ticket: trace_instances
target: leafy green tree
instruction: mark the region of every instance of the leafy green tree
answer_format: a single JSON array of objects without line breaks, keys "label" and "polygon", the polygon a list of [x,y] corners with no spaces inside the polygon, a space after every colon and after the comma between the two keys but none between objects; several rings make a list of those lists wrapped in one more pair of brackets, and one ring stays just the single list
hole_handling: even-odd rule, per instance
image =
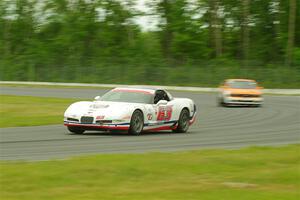
[{"label": "leafy green tree", "polygon": [[[300,20],[300,11],[297,7],[299,1],[291,0],[179,0],[160,0],[146,1],[150,11],[144,13],[137,10],[135,6],[138,0],[26,0],[0,0],[0,80],[62,81],[81,82],[158,84],[210,85],[215,84],[227,77],[246,77],[258,79],[274,86],[282,86],[287,79],[294,88],[299,81],[300,51],[300,26],[296,26]],[[139,17],[144,17],[149,15],[157,19],[158,27],[145,32],[134,21]],[[285,63],[289,68],[282,67]]]}]

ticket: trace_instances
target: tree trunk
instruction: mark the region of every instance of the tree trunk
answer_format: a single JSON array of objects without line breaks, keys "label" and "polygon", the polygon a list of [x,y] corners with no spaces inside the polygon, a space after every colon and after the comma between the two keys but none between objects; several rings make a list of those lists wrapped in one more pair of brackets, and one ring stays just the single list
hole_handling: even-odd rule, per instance
[{"label": "tree trunk", "polygon": [[222,54],[222,26],[220,22],[220,19],[218,15],[218,11],[220,4],[218,0],[212,0],[211,2],[210,0],[211,6],[210,5],[211,21],[211,26],[213,31],[214,39],[215,55],[216,57],[220,57]]},{"label": "tree trunk", "polygon": [[249,29],[249,0],[244,0],[242,1],[243,5],[243,15],[242,32],[242,44],[243,60],[243,64],[244,66],[248,66],[249,54],[249,40],[250,42],[249,34],[250,30]]},{"label": "tree trunk", "polygon": [[290,0],[289,9],[289,17],[288,34],[288,38],[286,52],[286,60],[285,62],[286,66],[290,66],[292,61],[292,57],[294,44],[295,36],[295,26],[296,8],[296,0]]},{"label": "tree trunk", "polygon": [[170,15],[171,3],[167,0],[163,0],[162,4],[163,12],[164,12],[163,15],[164,15],[166,24],[163,36],[163,52],[165,57],[168,61],[169,62],[172,60],[171,47],[172,42],[173,38],[173,33],[171,29],[172,20],[171,19]]},{"label": "tree trunk", "polygon": [[274,28],[274,36],[275,44],[274,44],[276,49],[275,53],[271,54],[277,59],[274,60],[282,60],[282,54],[280,52],[282,48],[281,47],[280,40],[281,36],[280,29],[280,0],[276,0],[275,3],[277,3],[277,7],[275,8],[276,10],[274,14],[275,15],[273,21],[274,23],[275,21]]}]

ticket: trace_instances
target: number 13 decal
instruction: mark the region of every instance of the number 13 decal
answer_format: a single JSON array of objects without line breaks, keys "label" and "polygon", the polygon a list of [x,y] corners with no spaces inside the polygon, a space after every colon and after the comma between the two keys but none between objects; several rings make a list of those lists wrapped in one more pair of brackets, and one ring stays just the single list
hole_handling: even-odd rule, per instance
[{"label": "number 13 decal", "polygon": [[169,120],[171,119],[172,111],[172,106],[167,106],[163,107],[159,107],[159,109],[157,117],[157,121],[164,121]]}]

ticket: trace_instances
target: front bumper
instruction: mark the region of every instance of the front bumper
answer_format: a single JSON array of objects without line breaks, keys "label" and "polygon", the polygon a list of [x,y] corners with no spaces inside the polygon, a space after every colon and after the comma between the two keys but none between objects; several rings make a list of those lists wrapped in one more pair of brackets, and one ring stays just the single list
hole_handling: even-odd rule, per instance
[{"label": "front bumper", "polygon": [[93,123],[94,124],[90,124],[76,123],[72,122],[64,121],[64,126],[77,127],[86,130],[129,130],[130,123],[112,124],[103,124],[101,125]]},{"label": "front bumper", "polygon": [[263,102],[263,98],[261,97],[252,98],[250,97],[228,97],[224,98],[224,103],[231,105],[261,105]]}]

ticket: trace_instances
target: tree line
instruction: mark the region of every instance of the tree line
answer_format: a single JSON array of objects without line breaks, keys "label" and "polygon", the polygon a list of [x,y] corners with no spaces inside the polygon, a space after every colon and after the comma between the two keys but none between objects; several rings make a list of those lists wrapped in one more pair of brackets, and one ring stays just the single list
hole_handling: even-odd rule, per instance
[{"label": "tree line", "polygon": [[[297,0],[162,0],[146,1],[147,11],[142,11],[136,8],[136,0],[0,0],[0,80],[61,81],[115,83],[163,84],[188,85],[215,85],[224,78],[231,77],[242,77],[255,78],[265,83],[270,87],[299,87],[300,75],[300,10],[297,6]],[[136,20],[144,16],[154,20],[157,26],[144,32],[142,27],[136,24]]]}]

